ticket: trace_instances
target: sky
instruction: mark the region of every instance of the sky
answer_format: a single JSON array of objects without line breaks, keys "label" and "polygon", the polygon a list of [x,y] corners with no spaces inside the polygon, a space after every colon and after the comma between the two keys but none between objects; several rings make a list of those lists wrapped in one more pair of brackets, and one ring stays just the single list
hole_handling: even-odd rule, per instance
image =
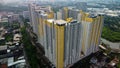
[{"label": "sky", "polygon": [[[13,2],[35,1],[35,0],[0,0],[1,4],[3,1],[4,3],[13,3]],[[94,1],[94,0],[81,0],[81,1]],[[41,0],[41,1],[50,1],[50,0]],[[54,1],[60,1],[60,0],[54,0]],[[101,0],[98,0],[98,1],[101,1]],[[76,0],[74,0],[75,2]],[[102,0],[103,2],[104,0]],[[110,1],[110,0],[107,1]],[[95,0],[95,1],[97,1]],[[40,0],[39,0],[40,1]],[[62,0],[63,1],[63,0]],[[69,1],[69,0],[68,0]],[[105,0],[106,1],[106,0]],[[111,0],[112,1],[112,0]],[[114,0],[113,0],[114,1]],[[116,0],[117,1],[117,0]],[[119,1],[119,0],[118,1]]]},{"label": "sky", "polygon": [[[35,0],[0,0],[2,2],[3,1],[5,3],[21,2],[21,1],[23,2],[23,1],[35,1]],[[36,0],[36,1],[50,1],[50,0]],[[64,0],[54,0],[54,1],[64,1]],[[81,1],[87,1],[87,0],[81,0]],[[65,0],[66,2],[67,0]],[[76,1],[76,0],[73,0]],[[68,1],[69,1],[69,0]],[[90,0],[89,1],[90,1]]]},{"label": "sky", "polygon": [[21,1],[19,0],[1,0],[1,2],[8,3],[19,2]]},{"label": "sky", "polygon": [[2,2],[3,1],[5,3],[11,3],[20,2],[31,1],[36,1],[34,0],[0,0]]}]

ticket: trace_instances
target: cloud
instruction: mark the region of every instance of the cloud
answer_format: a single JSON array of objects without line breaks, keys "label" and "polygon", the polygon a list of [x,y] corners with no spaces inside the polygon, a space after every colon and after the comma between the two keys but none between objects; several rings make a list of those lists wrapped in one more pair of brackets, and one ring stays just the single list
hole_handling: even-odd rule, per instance
[{"label": "cloud", "polygon": [[6,3],[11,3],[23,1],[21,0],[3,0],[5,4]]}]

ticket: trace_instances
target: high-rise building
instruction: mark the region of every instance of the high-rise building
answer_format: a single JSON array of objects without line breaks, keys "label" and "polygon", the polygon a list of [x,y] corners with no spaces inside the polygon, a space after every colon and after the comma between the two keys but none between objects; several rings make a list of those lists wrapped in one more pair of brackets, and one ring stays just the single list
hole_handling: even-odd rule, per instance
[{"label": "high-rise building", "polygon": [[[92,15],[79,10],[74,9],[64,8],[57,13],[57,20],[53,18],[55,17],[54,13],[51,9],[50,7],[40,7],[40,5],[38,9],[38,6],[36,10],[34,7],[34,11],[31,11],[30,9],[31,17],[31,22],[34,24],[30,25],[33,27],[33,31],[38,32],[38,42],[44,47],[45,51],[45,55],[56,67],[57,68],[62,68],[67,67],[67,66],[75,63],[81,59],[97,51],[98,51],[98,45],[100,44],[100,40],[102,28],[103,22],[103,16],[101,15]],[[30,8],[32,8],[31,6]],[[36,13],[38,14],[35,14]]]},{"label": "high-rise building", "polygon": [[90,15],[86,13],[82,12],[81,13],[81,26],[82,24],[81,28],[82,26],[81,31],[81,37],[82,41],[81,39],[82,51],[81,50],[82,54],[86,56],[86,55],[90,55],[90,54],[95,52],[98,51],[98,45],[100,44],[100,40],[101,34],[103,23],[103,15],[97,15],[99,16],[94,15]]},{"label": "high-rise building", "polygon": [[45,19],[49,19],[54,18],[54,12],[52,11],[50,6],[45,7],[43,6],[38,6],[35,4],[29,4],[29,8],[30,18],[30,25],[32,26],[34,34],[35,32],[38,37],[38,42],[42,44],[43,45],[44,45],[43,42],[43,24],[40,22],[44,22]]},{"label": "high-rise building", "polygon": [[62,8],[60,11],[62,14],[62,19],[65,20],[68,18],[68,8],[66,7]]},{"label": "high-rise building", "polygon": [[80,59],[80,54],[79,52],[81,51],[81,47],[79,46],[80,44],[80,31],[81,31],[80,27],[80,23],[76,21],[66,22],[68,21],[62,20],[57,20],[51,19],[47,19],[44,23],[43,28],[44,26],[44,43],[46,55],[49,59],[57,68],[61,68],[65,67],[69,64],[71,64],[75,62]]},{"label": "high-rise building", "polygon": [[69,6],[68,10],[69,8],[68,13],[68,17],[70,18],[77,19],[78,18],[78,14],[81,12],[79,10],[72,7],[70,8]]},{"label": "high-rise building", "polygon": [[58,12],[57,11],[58,20],[61,16],[61,19],[66,20],[68,19],[66,18],[71,18],[77,20],[78,16],[80,12],[80,10],[79,10],[74,7],[65,7],[62,9]]},{"label": "high-rise building", "polygon": [[60,12],[58,12],[56,13],[57,17],[58,20],[62,19],[62,13]]}]

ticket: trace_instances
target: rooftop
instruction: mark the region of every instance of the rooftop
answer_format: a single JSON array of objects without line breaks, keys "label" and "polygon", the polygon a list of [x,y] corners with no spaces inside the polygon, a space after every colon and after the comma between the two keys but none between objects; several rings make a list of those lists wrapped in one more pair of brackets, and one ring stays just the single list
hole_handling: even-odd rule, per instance
[{"label": "rooftop", "polygon": [[13,40],[20,40],[21,35],[19,34],[15,34]]},{"label": "rooftop", "polygon": [[64,20],[55,20],[54,22],[59,25],[62,25],[68,23]]},{"label": "rooftop", "polygon": [[51,23],[54,22],[54,19],[47,19],[47,21]]},{"label": "rooftop", "polygon": [[0,50],[6,50],[7,48],[7,46],[5,44],[4,46],[0,46]]}]

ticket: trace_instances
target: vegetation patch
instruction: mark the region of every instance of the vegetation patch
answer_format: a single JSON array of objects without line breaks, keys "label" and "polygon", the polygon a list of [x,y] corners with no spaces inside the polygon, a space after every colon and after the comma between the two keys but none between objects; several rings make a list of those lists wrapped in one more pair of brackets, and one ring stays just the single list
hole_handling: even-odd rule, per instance
[{"label": "vegetation patch", "polygon": [[32,44],[30,38],[30,37],[27,32],[25,27],[21,28],[22,37],[22,41],[24,45],[25,50],[28,60],[29,64],[31,68],[38,68],[37,65],[38,67],[38,63],[36,53],[36,49]]},{"label": "vegetation patch", "polygon": [[102,36],[104,38],[112,42],[119,42],[120,40],[120,32],[116,32],[112,30],[111,30],[107,27],[103,27]]},{"label": "vegetation patch", "polygon": [[120,42],[120,17],[115,17],[105,16],[104,23],[104,25],[102,33],[102,38],[104,38],[112,42]]}]

